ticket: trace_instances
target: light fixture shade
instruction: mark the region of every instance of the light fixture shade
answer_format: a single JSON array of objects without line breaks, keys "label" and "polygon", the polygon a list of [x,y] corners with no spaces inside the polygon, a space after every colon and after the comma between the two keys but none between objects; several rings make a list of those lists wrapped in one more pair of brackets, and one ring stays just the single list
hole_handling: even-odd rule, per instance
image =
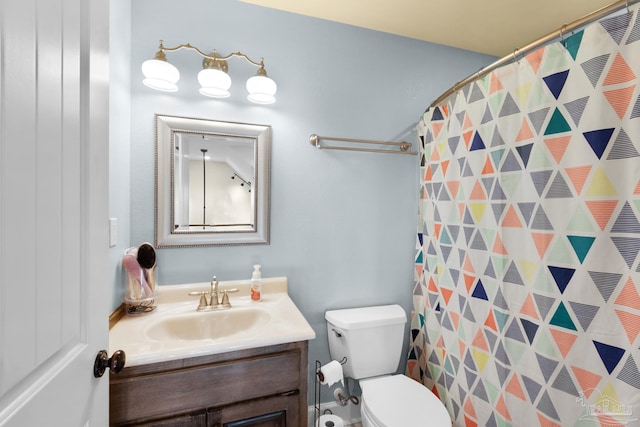
[{"label": "light fixture shade", "polygon": [[203,95],[216,98],[225,98],[230,96],[229,89],[231,85],[231,79],[228,74],[221,70],[210,68],[205,68],[198,73],[198,80],[201,86],[199,92]]},{"label": "light fixture shade", "polygon": [[275,102],[275,94],[277,90],[277,86],[275,82],[265,75],[257,75],[247,79],[246,86],[248,93],[248,100],[258,104],[271,104]]},{"label": "light fixture shade", "polygon": [[144,61],[141,67],[145,77],[142,83],[146,86],[157,90],[168,92],[174,92],[178,90],[177,83],[180,77],[180,73],[176,67],[166,61],[155,59]]}]

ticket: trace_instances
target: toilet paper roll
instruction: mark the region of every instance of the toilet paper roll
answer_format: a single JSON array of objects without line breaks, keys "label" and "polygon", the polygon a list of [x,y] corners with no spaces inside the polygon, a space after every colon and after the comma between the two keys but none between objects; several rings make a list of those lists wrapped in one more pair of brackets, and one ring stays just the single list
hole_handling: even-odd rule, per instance
[{"label": "toilet paper roll", "polygon": [[344,421],[339,417],[335,415],[331,414],[326,414],[320,416],[317,422],[316,427],[344,427]]},{"label": "toilet paper roll", "polygon": [[320,375],[319,375],[321,383],[330,386],[338,382],[342,383],[343,379],[343,374],[342,365],[337,361],[333,360],[320,368]]}]

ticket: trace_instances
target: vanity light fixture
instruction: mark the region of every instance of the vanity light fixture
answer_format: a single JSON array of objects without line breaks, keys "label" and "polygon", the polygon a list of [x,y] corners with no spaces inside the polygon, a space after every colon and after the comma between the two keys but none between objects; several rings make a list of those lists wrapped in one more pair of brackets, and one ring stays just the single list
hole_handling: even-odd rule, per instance
[{"label": "vanity light fixture", "polygon": [[160,39],[159,48],[153,59],[147,60],[142,64],[142,71],[145,77],[142,84],[154,89],[167,92],[174,92],[178,90],[177,83],[180,77],[178,69],[167,61],[165,52],[172,52],[184,49],[196,52],[203,58],[203,68],[198,74],[198,81],[201,85],[199,92],[203,95],[216,98],[225,98],[230,96],[229,89],[231,85],[231,78],[227,73],[228,67],[227,60],[233,57],[243,58],[248,62],[258,68],[256,75],[247,80],[246,85],[249,101],[259,104],[271,104],[275,102],[275,94],[277,90],[277,84],[267,76],[262,57],[259,62],[253,60],[241,52],[234,52],[224,56],[219,55],[214,49],[211,54],[206,54],[196,47],[189,44],[183,44],[169,48],[165,47]]}]

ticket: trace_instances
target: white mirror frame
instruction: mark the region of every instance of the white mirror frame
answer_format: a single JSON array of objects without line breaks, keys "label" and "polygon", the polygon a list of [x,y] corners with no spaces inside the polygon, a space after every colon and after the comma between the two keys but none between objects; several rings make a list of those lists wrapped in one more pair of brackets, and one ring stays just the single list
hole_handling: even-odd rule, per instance
[{"label": "white mirror frame", "polygon": [[[269,244],[270,208],[270,158],[271,126],[264,125],[219,121],[207,119],[182,117],[155,114],[155,241],[156,247],[184,247],[199,246]],[[251,231],[175,232],[174,227],[174,178],[173,174],[174,154],[174,136],[175,132],[182,132],[210,134],[218,134],[232,137],[255,138],[256,144],[255,181],[251,186],[256,198],[255,226]]]}]

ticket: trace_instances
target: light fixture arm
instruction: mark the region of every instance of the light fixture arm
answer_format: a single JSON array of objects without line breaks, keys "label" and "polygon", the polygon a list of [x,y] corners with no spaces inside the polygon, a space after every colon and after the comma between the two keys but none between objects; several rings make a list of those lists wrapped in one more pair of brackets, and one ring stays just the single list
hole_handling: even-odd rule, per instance
[{"label": "light fixture arm", "polygon": [[198,48],[194,46],[189,43],[183,44],[173,47],[164,47],[162,39],[160,41],[158,53],[157,52],[156,56],[161,53],[168,52],[173,52],[185,49],[194,51],[201,56],[206,59],[216,60],[220,61],[224,61],[233,57],[237,57],[244,58],[248,62],[260,68],[264,69],[264,59],[261,57],[259,62],[252,59],[248,56],[240,51],[231,53],[225,56],[218,55],[214,49],[213,51],[215,55],[205,53]]}]

